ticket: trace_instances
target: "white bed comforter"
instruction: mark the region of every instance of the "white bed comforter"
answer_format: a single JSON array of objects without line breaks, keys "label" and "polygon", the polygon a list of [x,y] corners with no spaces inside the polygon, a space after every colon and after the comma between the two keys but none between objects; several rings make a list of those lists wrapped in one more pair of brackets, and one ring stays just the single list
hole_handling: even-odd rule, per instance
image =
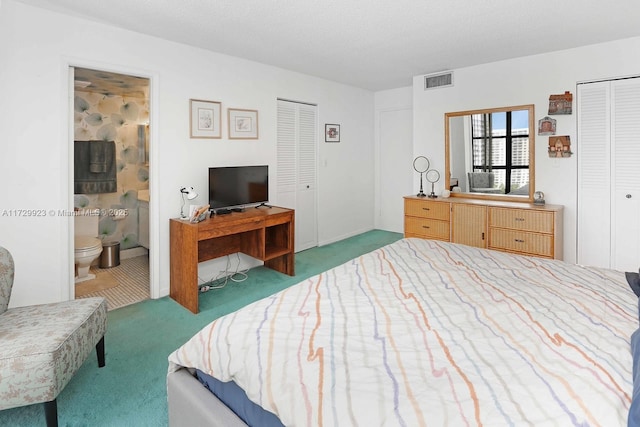
[{"label": "white bed comforter", "polygon": [[627,285],[623,273],[421,239],[404,239],[351,261],[214,321],[168,357],[170,372],[183,367],[196,368],[224,382],[235,381],[253,401],[277,415],[286,426],[422,426],[584,425],[625,426],[632,388],[630,336],[638,326],[637,299]]}]

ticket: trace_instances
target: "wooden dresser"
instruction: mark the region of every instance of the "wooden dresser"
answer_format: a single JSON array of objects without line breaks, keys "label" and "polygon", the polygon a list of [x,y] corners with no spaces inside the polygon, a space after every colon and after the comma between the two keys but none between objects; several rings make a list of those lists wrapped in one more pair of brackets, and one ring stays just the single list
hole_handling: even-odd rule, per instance
[{"label": "wooden dresser", "polygon": [[404,237],[415,237],[440,240],[514,253],[559,259],[563,259],[563,248],[562,241],[563,207],[558,205],[538,205],[527,203],[506,202],[457,198],[438,198],[434,199],[406,196],[404,200],[405,211],[404,222]]}]

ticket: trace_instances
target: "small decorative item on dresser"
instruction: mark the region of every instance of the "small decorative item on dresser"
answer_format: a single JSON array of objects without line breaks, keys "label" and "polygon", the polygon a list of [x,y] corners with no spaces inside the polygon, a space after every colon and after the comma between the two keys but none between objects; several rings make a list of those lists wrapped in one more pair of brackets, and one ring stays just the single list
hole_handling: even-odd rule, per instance
[{"label": "small decorative item on dresser", "polygon": [[437,198],[437,196],[434,191],[434,186],[435,182],[438,182],[440,178],[440,175],[438,171],[434,169],[430,169],[432,170],[427,171],[426,176],[427,180],[431,183],[431,193],[427,196],[430,198]]},{"label": "small decorative item on dresser", "polygon": [[424,156],[419,156],[414,159],[413,164],[414,170],[420,174],[420,190],[416,197],[426,197],[426,195],[423,191],[423,174],[429,170],[430,163],[428,159]]},{"label": "small decorative item on dresser", "polygon": [[545,204],[544,193],[541,191],[538,191],[534,192],[534,204],[539,205],[543,205]]},{"label": "small decorative item on dresser", "polygon": [[441,194],[441,197],[444,198],[449,198],[450,196],[451,191],[446,189],[444,189]]}]

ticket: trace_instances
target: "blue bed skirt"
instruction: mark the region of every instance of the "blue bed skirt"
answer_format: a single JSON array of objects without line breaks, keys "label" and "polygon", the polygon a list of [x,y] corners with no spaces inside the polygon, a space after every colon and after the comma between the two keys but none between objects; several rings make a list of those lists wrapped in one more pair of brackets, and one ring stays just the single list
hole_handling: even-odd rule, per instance
[{"label": "blue bed skirt", "polygon": [[238,385],[233,382],[222,382],[206,374],[199,370],[196,370],[196,375],[199,381],[249,426],[280,427],[285,427],[276,416],[248,399],[247,395]]}]

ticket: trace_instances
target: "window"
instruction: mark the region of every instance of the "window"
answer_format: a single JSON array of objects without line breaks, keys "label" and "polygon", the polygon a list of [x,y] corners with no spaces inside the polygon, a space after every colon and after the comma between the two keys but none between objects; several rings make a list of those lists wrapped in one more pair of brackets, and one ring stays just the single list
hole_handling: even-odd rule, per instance
[{"label": "window", "polygon": [[506,194],[523,187],[529,182],[529,112],[525,110],[519,110],[481,114],[471,115],[472,154],[472,167],[474,172],[493,172],[495,185]]}]

